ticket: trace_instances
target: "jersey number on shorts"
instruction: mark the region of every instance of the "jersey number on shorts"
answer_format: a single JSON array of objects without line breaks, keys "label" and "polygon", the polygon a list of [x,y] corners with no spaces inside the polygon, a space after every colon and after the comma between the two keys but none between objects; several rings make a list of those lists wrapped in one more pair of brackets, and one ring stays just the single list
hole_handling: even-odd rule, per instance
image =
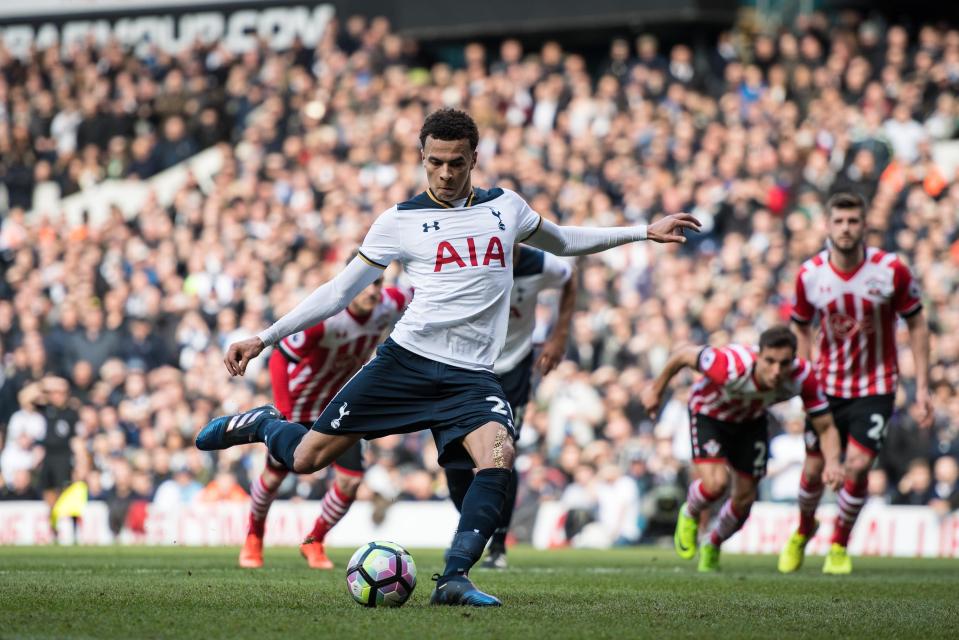
[{"label": "jersey number on shorts", "polygon": [[870,421],[873,425],[867,432],[868,437],[873,440],[878,441],[882,440],[885,433],[886,424],[883,415],[878,413],[870,414]]},{"label": "jersey number on shorts", "polygon": [[507,417],[510,427],[512,427],[513,421],[511,408],[508,403],[504,402],[501,398],[494,396],[487,396],[485,400],[492,402],[494,405],[491,410],[493,412]]},{"label": "jersey number on shorts", "polygon": [[755,442],[754,446],[757,451],[757,455],[754,461],[754,468],[756,473],[761,473],[765,467],[766,457],[766,442]]}]

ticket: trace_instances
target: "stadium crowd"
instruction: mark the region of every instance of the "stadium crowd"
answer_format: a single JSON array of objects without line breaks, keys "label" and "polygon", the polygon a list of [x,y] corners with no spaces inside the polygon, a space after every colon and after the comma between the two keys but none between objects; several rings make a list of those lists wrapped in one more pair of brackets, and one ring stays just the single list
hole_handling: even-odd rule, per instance
[{"label": "stadium crowd", "polygon": [[[469,110],[482,130],[474,185],[513,187],[544,215],[565,224],[608,225],[643,224],[661,214],[689,210],[704,222],[704,231],[679,249],[637,244],[578,261],[579,297],[566,361],[540,383],[527,414],[517,464],[522,476],[514,533],[526,539],[540,502],[559,499],[568,509],[571,535],[591,521],[608,541],[626,543],[670,531],[684,490],[690,451],[685,403],[691,377],[682,379],[654,425],[641,408],[638,392],[662,366],[671,347],[686,342],[754,342],[762,328],[787,321],[797,265],[824,247],[823,202],[833,189],[855,190],[869,198],[870,243],[897,251],[918,274],[931,326],[935,424],[921,429],[911,412],[912,361],[901,334],[903,383],[881,463],[869,480],[872,500],[930,505],[944,513],[959,508],[959,181],[933,161],[932,145],[959,136],[959,27],[905,27],[815,13],[776,33],[726,32],[707,50],[661,45],[653,35],[612,40],[607,59],[597,65],[551,41],[531,52],[510,38],[495,48],[467,43],[459,61],[426,61],[415,43],[392,33],[386,20],[351,17],[332,27],[316,49],[272,52],[262,47],[241,55],[199,44],[175,56],[154,52],[142,57],[111,43],[44,49],[21,61],[0,50],[0,168],[6,199],[0,230],[0,423],[3,427],[0,494],[7,499],[35,498],[60,477],[44,471],[43,455],[72,461],[69,472],[110,504],[116,531],[136,504],[241,499],[263,463],[263,447],[231,449],[213,457],[191,447],[195,432],[212,417],[270,401],[269,374],[260,358],[243,379],[231,380],[221,364],[225,345],[256,332],[343,266],[376,214],[424,189],[417,134],[426,113],[446,105]],[[101,225],[58,223],[56,200],[105,178],[144,179],[213,144],[225,159],[211,189],[188,181],[167,208],[153,202],[129,220],[117,211]],[[446,494],[431,438],[425,433],[372,441],[365,493],[385,507],[394,499],[443,499]],[[803,454],[802,411],[791,405],[777,412],[766,498],[794,501]],[[304,498],[322,496],[321,478],[290,478],[283,495]],[[551,300],[543,298],[537,332],[543,337],[553,319]],[[404,279],[394,266],[387,279]]]}]

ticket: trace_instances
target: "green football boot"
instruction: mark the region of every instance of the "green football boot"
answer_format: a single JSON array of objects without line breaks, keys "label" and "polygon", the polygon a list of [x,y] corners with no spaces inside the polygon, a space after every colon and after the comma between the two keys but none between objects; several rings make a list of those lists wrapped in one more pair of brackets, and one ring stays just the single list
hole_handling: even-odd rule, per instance
[{"label": "green football boot", "polygon": [[699,558],[698,571],[704,573],[710,573],[719,571],[720,548],[709,542],[704,542],[699,549]]},{"label": "green football boot", "polygon": [[807,535],[800,534],[799,532],[794,532],[790,537],[780,554],[778,562],[778,570],[782,573],[791,573],[799,570],[803,564],[805,549],[808,543],[815,535],[819,525],[818,520],[813,530]]},{"label": "green football boot", "polygon": [[683,503],[679,510],[674,537],[674,543],[676,552],[679,557],[687,560],[695,557],[698,533],[698,520],[686,514],[686,503]]},{"label": "green football boot", "polygon": [[845,575],[852,573],[852,564],[850,556],[848,555],[846,547],[834,542],[830,548],[825,560],[822,571],[824,574],[839,575]]}]

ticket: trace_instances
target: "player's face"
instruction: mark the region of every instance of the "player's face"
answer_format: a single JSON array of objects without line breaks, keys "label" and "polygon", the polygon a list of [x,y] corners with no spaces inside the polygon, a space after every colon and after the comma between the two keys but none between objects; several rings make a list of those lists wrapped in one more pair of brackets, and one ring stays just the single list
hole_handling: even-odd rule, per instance
[{"label": "player's face", "polygon": [[830,213],[828,221],[828,235],[833,247],[841,252],[848,253],[858,251],[862,245],[865,231],[864,212],[859,209],[845,209],[833,208]]},{"label": "player's face", "polygon": [[380,301],[383,281],[378,279],[367,287],[355,298],[351,304],[351,311],[357,315],[363,316],[368,315],[372,312]]},{"label": "player's face", "polygon": [[756,365],[756,377],[763,388],[776,388],[791,374],[795,359],[795,351],[789,346],[782,347],[767,347],[761,350]]},{"label": "player's face", "polygon": [[454,140],[440,140],[427,136],[422,154],[422,158],[430,189],[440,199],[451,201],[466,197],[471,190],[470,175],[476,161],[476,152],[471,150],[468,139]]}]

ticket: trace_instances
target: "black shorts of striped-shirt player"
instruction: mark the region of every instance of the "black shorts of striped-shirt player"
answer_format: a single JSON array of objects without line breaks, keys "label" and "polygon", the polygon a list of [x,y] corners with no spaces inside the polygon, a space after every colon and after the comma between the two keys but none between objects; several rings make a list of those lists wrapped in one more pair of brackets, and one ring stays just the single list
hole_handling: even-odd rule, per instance
[{"label": "black shorts of striped-shirt player", "polygon": [[768,415],[764,414],[760,417],[753,420],[742,422],[728,422],[700,414],[690,414],[690,433],[692,442],[693,460],[697,464],[717,462],[723,462],[729,465],[736,473],[759,480],[765,475],[768,458]]}]

